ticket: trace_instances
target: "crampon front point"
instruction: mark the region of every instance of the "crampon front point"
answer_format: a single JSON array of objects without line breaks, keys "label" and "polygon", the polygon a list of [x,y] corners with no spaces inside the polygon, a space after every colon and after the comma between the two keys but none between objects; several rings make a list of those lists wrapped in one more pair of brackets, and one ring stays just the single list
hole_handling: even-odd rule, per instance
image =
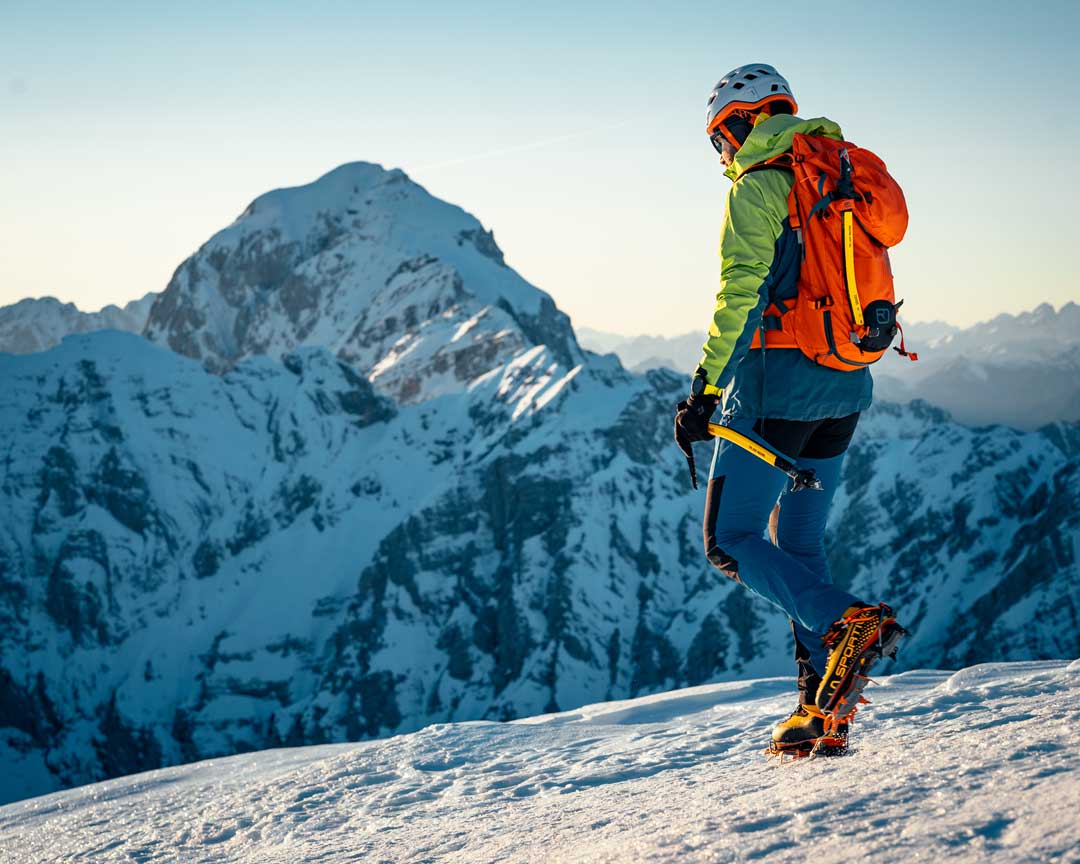
[{"label": "crampon front point", "polygon": [[832,736],[824,736],[814,741],[788,745],[780,744],[773,742],[765,752],[768,759],[777,758],[781,766],[787,758],[795,759],[842,756],[848,754],[848,741],[846,737]]}]

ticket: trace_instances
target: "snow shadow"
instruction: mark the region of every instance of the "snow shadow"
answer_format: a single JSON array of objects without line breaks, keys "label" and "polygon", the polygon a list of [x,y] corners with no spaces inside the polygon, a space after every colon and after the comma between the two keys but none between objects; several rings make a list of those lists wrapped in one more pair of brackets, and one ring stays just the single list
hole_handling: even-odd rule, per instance
[{"label": "snow shadow", "polygon": [[744,711],[746,703],[794,693],[794,684],[791,678],[773,678],[744,682],[732,682],[663,694],[630,703],[615,703],[615,710],[581,713],[582,719],[590,723],[602,725],[641,725],[667,723],[676,719],[710,710],[730,704],[738,703]]}]

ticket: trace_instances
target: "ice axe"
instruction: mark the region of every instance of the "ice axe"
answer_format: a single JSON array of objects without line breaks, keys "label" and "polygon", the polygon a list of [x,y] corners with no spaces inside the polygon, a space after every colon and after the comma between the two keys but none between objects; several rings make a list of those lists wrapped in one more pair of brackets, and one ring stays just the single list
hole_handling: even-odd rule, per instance
[{"label": "ice axe", "polygon": [[[731,442],[784,473],[793,481],[792,491],[797,492],[805,489],[822,490],[822,484],[813,469],[800,469],[788,459],[777,452],[730,428],[719,424],[709,423],[708,430],[713,436]],[[684,439],[677,439],[677,444],[687,459],[693,488],[697,489],[696,467],[691,443]]]}]

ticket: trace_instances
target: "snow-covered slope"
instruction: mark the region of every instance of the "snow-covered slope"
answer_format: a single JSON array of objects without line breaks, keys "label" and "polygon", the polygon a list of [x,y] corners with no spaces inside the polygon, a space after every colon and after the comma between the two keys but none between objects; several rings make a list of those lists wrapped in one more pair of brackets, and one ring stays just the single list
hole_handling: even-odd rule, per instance
[{"label": "snow-covered slope", "polygon": [[410,735],[367,743],[275,750],[148,773],[0,807],[0,845],[9,864],[39,864],[58,860],[228,862],[358,861],[429,862],[696,862],[766,860],[779,862],[1076,861],[1080,845],[1080,756],[1072,741],[1080,716],[1080,661],[985,665],[952,673],[920,670],[881,679],[855,723],[850,756],[768,766],[762,756],[770,725],[792,708],[792,680],[774,679],[711,685],[513,722],[436,725]]},{"label": "snow-covered slope", "polygon": [[105,329],[114,329],[131,332],[141,332],[145,326],[152,306],[158,294],[150,293],[121,307],[110,305],[94,313],[82,312],[72,303],[63,303],[52,297],[25,299],[0,309],[0,352],[23,354],[46,350],[58,344],[67,335]]}]

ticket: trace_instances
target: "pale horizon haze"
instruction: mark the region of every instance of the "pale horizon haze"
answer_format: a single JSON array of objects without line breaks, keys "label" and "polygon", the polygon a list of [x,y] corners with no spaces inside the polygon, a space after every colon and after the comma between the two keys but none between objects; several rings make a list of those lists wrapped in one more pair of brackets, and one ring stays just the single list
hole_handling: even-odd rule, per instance
[{"label": "pale horizon haze", "polygon": [[368,161],[401,169],[433,194],[465,208],[492,230],[510,265],[553,298],[577,325],[623,334],[678,334],[708,327],[718,281],[717,240],[728,183],[703,131],[706,97],[718,77],[743,62],[771,62],[790,80],[803,117],[826,116],[840,123],[848,138],[881,154],[906,191],[911,215],[909,234],[891,256],[906,318],[968,325],[1000,314],[1080,300],[1073,250],[1080,177],[1078,138],[1080,4],[1070,2],[853,4],[843,10],[772,3],[767,13],[703,3],[548,3],[288,3],[88,4],[0,0],[0,305],[48,294],[90,311],[164,289],[178,264],[266,190],[308,183],[346,161]]}]

